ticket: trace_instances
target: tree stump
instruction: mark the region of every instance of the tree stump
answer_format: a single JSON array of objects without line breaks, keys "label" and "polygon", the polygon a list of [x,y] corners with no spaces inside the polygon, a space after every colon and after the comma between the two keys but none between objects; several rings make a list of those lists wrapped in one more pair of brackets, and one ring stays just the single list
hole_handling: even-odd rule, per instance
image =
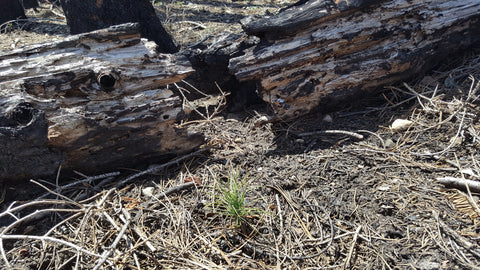
[{"label": "tree stump", "polygon": [[354,100],[356,96],[380,90],[383,86],[393,84],[427,71],[449,56],[458,52],[480,41],[480,0],[429,0],[425,1],[397,0],[384,1],[380,0],[356,1],[311,0],[302,5],[292,7],[277,15],[265,18],[247,18],[241,22],[247,34],[260,37],[260,43],[243,55],[230,60],[229,68],[239,81],[255,81],[263,99],[270,104],[280,118],[295,118],[323,105]]},{"label": "tree stump", "polygon": [[61,4],[66,17],[68,26],[70,27],[70,34],[76,34],[83,33],[112,26],[125,23],[140,23],[141,36],[157,43],[159,52],[166,53],[173,53],[179,51],[171,37],[165,30],[156,14],[152,4],[147,0],[61,0]]},{"label": "tree stump", "polygon": [[24,19],[26,18],[22,5],[19,1],[20,0],[0,0],[0,24],[2,24],[8,21],[13,20],[20,19]]},{"label": "tree stump", "polygon": [[100,168],[104,170],[125,166],[132,166],[148,159],[185,153],[200,145],[204,138],[198,134],[190,134],[187,130],[175,127],[175,123],[185,117],[180,95],[169,89],[166,85],[182,80],[194,71],[186,58],[157,52],[155,43],[140,38],[138,24],[126,24],[101,30],[69,37],[64,40],[20,48],[0,56],[0,146],[0,179],[13,179],[51,175],[61,166],[65,169],[75,169],[86,172],[93,172]]}]

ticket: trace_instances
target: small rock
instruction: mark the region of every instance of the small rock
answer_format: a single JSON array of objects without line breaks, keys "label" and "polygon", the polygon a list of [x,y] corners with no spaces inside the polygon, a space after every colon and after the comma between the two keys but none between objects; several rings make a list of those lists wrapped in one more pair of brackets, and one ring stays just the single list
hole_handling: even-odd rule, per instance
[{"label": "small rock", "polygon": [[295,142],[296,143],[300,144],[304,144],[305,143],[304,139],[296,139]]},{"label": "small rock", "polygon": [[439,263],[425,260],[420,262],[416,265],[417,269],[424,270],[431,270],[440,269],[441,266],[440,263]]},{"label": "small rock", "polygon": [[235,138],[234,141],[236,143],[241,143],[243,141],[242,138]]},{"label": "small rock", "polygon": [[410,127],[413,123],[412,121],[404,119],[397,119],[391,124],[390,129],[393,131],[400,131],[405,130]]},{"label": "small rock", "polygon": [[452,146],[459,146],[462,142],[463,141],[462,137],[458,136],[454,137],[453,136],[450,140],[450,144],[452,144]]},{"label": "small rock", "polygon": [[152,197],[153,195],[154,187],[147,187],[142,189],[142,194],[145,196]]},{"label": "small rock", "polygon": [[263,124],[268,123],[270,119],[268,118],[270,117],[264,116],[260,116],[259,118],[254,121],[254,126],[259,126]]},{"label": "small rock", "polygon": [[380,185],[377,189],[377,190],[382,191],[388,191],[390,189],[390,185],[382,185],[381,187]]},{"label": "small rock", "polygon": [[386,139],[384,142],[384,146],[386,149],[390,149],[394,147],[395,147],[396,144],[394,143],[392,139]]},{"label": "small rock", "polygon": [[416,215],[411,215],[407,216],[407,219],[411,221],[418,221],[419,219],[420,218]]},{"label": "small rock", "polygon": [[328,114],[324,116],[322,120],[322,121],[330,123],[333,121],[333,117],[332,119],[331,115]]}]

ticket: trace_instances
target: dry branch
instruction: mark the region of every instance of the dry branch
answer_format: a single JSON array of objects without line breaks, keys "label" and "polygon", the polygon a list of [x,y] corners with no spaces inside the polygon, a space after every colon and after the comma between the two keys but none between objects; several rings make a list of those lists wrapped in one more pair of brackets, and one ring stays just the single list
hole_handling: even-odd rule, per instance
[{"label": "dry branch", "polygon": [[351,265],[351,259],[357,242],[358,236],[361,230],[362,226],[360,226],[362,225],[358,226],[356,230],[353,238],[351,247],[350,248],[347,256],[345,260],[345,263],[343,269],[350,269]]},{"label": "dry branch", "polygon": [[449,177],[439,177],[435,179],[440,183],[448,187],[451,187],[456,188],[461,190],[470,189],[471,192],[480,192],[480,181],[477,181],[463,178]]}]

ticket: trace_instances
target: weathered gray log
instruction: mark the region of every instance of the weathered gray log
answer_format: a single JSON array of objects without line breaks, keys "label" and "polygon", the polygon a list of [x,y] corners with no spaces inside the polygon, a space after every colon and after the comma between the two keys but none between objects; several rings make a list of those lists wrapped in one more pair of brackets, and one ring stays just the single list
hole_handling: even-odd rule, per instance
[{"label": "weathered gray log", "polygon": [[384,1],[380,0],[335,1],[331,0],[310,0],[306,4],[294,7],[274,16],[262,19],[249,18],[242,21],[246,34],[260,36],[261,42],[244,55],[230,60],[229,68],[239,81],[257,81],[257,87],[264,100],[270,103],[280,118],[294,118],[322,105],[346,100],[351,102],[354,96],[381,90],[382,86],[396,83],[430,69],[447,57],[479,41],[480,37],[480,0],[429,0],[425,1],[397,0]]},{"label": "weathered gray log", "polygon": [[174,55],[157,53],[155,43],[141,38],[137,24],[126,24],[66,38],[59,41],[29,46],[0,55],[0,179],[19,178],[54,174],[59,167],[76,169],[87,172],[97,169],[105,170],[120,166],[132,166],[147,159],[188,152],[201,144],[203,140],[202,136],[174,127],[175,122],[183,118],[182,101],[179,95],[166,87],[169,84],[182,80],[194,71],[187,60]]}]

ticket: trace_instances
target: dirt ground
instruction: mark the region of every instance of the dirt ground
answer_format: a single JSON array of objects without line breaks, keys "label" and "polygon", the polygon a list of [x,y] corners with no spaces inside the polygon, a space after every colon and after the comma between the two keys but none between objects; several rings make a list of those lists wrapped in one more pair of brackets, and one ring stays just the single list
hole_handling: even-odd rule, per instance
[{"label": "dirt ground", "polygon": [[[379,90],[378,96],[366,98],[339,111],[313,113],[294,121],[271,123],[265,120],[269,113],[267,106],[259,104],[234,113],[225,108],[216,115],[202,115],[199,120],[181,124],[206,135],[208,143],[196,152],[165,164],[148,164],[150,169],[126,168],[96,176],[78,175],[78,179],[63,179],[59,186],[53,185],[54,178],[24,187],[5,186],[0,220],[0,267],[16,269],[422,269],[480,269],[479,186],[480,171],[478,150],[480,139],[479,104],[480,54],[478,49],[467,52],[455,61],[450,60],[427,75],[402,84]],[[155,2],[155,6],[166,27],[181,46],[208,40],[221,31],[241,32],[238,20],[249,14],[274,13],[290,3],[278,1],[191,1]],[[1,34],[1,49],[7,49],[38,41],[49,40],[67,35],[67,28],[58,15],[61,11],[45,5],[33,16],[49,20],[33,22],[23,30],[8,29]],[[238,224],[222,207],[234,172],[241,176],[237,183],[245,198],[246,213]],[[457,188],[439,182],[450,179],[458,181]],[[398,129],[392,123],[397,119],[407,120]],[[472,184],[466,186],[464,179],[472,179]]]}]

